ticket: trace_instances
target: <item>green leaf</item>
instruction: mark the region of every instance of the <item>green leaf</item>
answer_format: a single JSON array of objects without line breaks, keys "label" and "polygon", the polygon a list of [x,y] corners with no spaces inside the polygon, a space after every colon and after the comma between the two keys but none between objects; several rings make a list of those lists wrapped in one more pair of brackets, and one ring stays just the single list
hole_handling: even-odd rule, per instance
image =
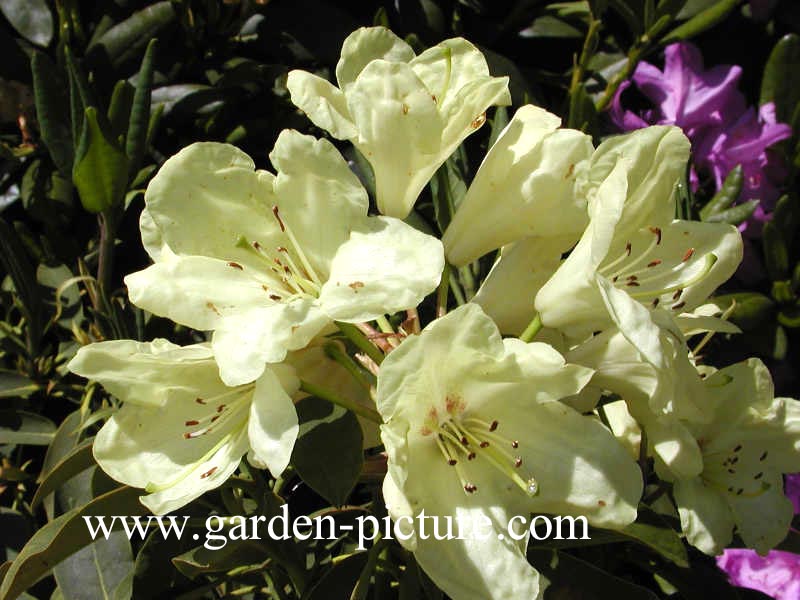
[{"label": "green leaf", "polygon": [[707,220],[710,216],[718,213],[730,207],[733,203],[740,195],[743,183],[743,170],[741,165],[736,165],[726,176],[721,188],[700,211],[700,216],[701,220]]},{"label": "green leaf", "polygon": [[451,157],[437,170],[430,183],[435,217],[441,231],[443,232],[447,229],[458,206],[466,193],[467,188],[463,175],[456,162],[455,157]]},{"label": "green leaf", "polygon": [[738,293],[716,296],[711,299],[725,312],[735,301],[736,305],[729,318],[731,322],[737,325],[744,331],[754,330],[773,316],[776,304],[768,297],[758,292],[743,292]]},{"label": "green leaf", "polygon": [[751,217],[761,201],[757,199],[753,199],[733,207],[714,214],[705,219],[708,222],[722,222],[737,225],[742,223]]},{"label": "green leaf", "polygon": [[35,413],[19,410],[1,410],[0,415],[0,444],[33,445],[49,445],[53,439],[56,429],[52,421],[41,415]]},{"label": "green leaf", "polygon": [[542,550],[529,546],[527,553],[529,562],[551,582],[547,591],[548,597],[569,599],[588,598],[612,598],[616,600],[657,600],[658,596],[652,591],[619,578],[567,553],[556,550]]},{"label": "green leaf", "polygon": [[42,334],[43,326],[42,312],[43,304],[41,293],[36,277],[34,264],[16,231],[0,217],[0,264],[10,276],[28,322],[27,327],[29,351],[35,352]]},{"label": "green leaf", "polygon": [[53,36],[54,30],[54,23],[53,16],[45,0],[1,0],[0,5],[0,10],[12,26],[24,37],[29,41],[40,46],[48,46]]},{"label": "green leaf", "polygon": [[[198,546],[172,559],[175,568],[184,576],[193,579],[205,574],[225,571],[233,568],[262,562],[270,556],[266,548],[254,539],[227,539],[224,546],[217,549],[209,549],[204,545]],[[251,522],[248,518],[240,517],[249,537],[252,533],[252,527]],[[259,527],[259,538],[262,534],[267,535],[265,528]],[[233,530],[229,529],[228,534]]]},{"label": "green leaf", "polygon": [[[45,459],[46,468],[39,477],[40,484],[31,503],[31,507],[35,508],[42,500],[68,480],[93,465],[95,461],[92,452],[93,439],[88,439],[58,459],[51,459],[50,452],[55,444],[52,444]],[[49,465],[50,460],[55,464]]]},{"label": "green leaf", "polygon": [[74,144],[68,111],[67,91],[63,78],[49,57],[42,52],[34,51],[31,58],[31,69],[33,81],[34,98],[42,139],[47,147],[54,163],[61,173],[68,176],[71,172],[74,158]]},{"label": "green leaf", "polygon": [[719,0],[715,4],[695,15],[687,21],[674,29],[661,40],[665,43],[692,38],[722,22],[743,0]]},{"label": "green leaf", "polygon": [[763,235],[762,239],[765,264],[770,279],[774,281],[788,278],[789,274],[789,260],[787,243],[783,236],[780,228],[774,221],[766,222],[763,228]]},{"label": "green leaf", "polygon": [[135,88],[126,80],[120,80],[114,87],[109,105],[108,114],[108,119],[111,131],[115,139],[121,143],[123,143],[127,134],[128,128],[128,122],[135,92]]},{"label": "green leaf", "polygon": [[775,45],[765,66],[761,85],[760,106],[770,102],[774,102],[778,121],[786,122],[791,118],[794,110],[800,100],[800,36],[793,33],[784,36]]},{"label": "green leaf", "polygon": [[0,369],[0,398],[10,398],[19,397],[24,398],[39,389],[39,385],[34,382],[25,376],[16,372],[4,369]]},{"label": "green leaf", "polygon": [[88,212],[99,213],[122,201],[126,190],[128,177],[128,160],[125,154],[114,141],[101,128],[97,119],[97,110],[93,107],[88,107],[85,112],[84,128],[73,171],[73,181],[79,193],[82,204]]},{"label": "green leaf", "polygon": [[[310,591],[305,600],[327,600],[331,598],[349,598],[367,561],[368,552],[360,552],[349,556],[334,563],[332,567],[328,569]],[[414,595],[415,599],[420,597]]]},{"label": "green leaf", "polygon": [[[93,541],[83,518],[85,516],[108,516],[113,515],[140,516],[146,514],[147,510],[138,500],[139,490],[123,486],[99,496],[84,506],[75,508],[55,519],[37,531],[10,566],[0,588],[0,600],[13,600],[44,576],[56,565]],[[121,528],[119,521],[114,521],[114,530]]]},{"label": "green leaf", "polygon": [[[363,433],[355,415],[349,411],[312,396],[300,400],[296,405],[300,426],[300,434],[294,448],[291,461],[302,480],[328,501],[337,506],[343,505],[356,483],[363,465]],[[334,462],[330,457],[337,457]]]},{"label": "green leaf", "polygon": [[126,141],[126,152],[129,162],[129,176],[133,177],[140,167],[145,150],[148,133],[148,128],[150,119],[151,97],[157,40],[153,38],[148,45],[140,68],[131,110]]},{"label": "green leaf", "polygon": [[172,2],[166,0],[151,5],[135,13],[127,19],[115,25],[108,30],[90,46],[89,50],[103,48],[112,64],[117,67],[124,62],[135,57],[143,47],[151,41],[157,33],[174,20],[175,14]]},{"label": "green leaf", "polygon": [[640,508],[636,521],[620,530],[623,535],[649,547],[671,562],[679,566],[689,567],[689,560],[685,545],[676,531],[660,516],[652,511]]}]

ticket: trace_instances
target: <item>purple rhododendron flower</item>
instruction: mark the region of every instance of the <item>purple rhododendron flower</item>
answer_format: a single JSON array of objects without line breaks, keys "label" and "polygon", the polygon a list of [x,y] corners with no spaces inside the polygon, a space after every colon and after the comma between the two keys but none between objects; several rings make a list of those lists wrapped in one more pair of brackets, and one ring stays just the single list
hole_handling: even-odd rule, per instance
[{"label": "purple rhododendron flower", "polygon": [[[738,586],[757,590],[769,595],[778,600],[797,600],[800,596],[800,555],[782,551],[771,551],[765,556],[759,556],[755,551],[747,549],[727,549],[717,559],[718,566],[727,573],[731,583]],[[785,476],[785,494],[793,502],[795,514],[800,514],[800,473]]]},{"label": "purple rhododendron flower", "polygon": [[742,69],[735,65],[719,65],[706,69],[699,49],[686,41],[666,46],[664,71],[644,61],[638,65],[632,79],[638,89],[654,104],[654,108],[637,114],[622,107],[621,95],[632,83],[627,81],[618,89],[610,108],[610,117],[619,128],[626,131],[654,124],[671,124],[680,127],[693,144],[693,165],[690,178],[694,190],[700,185],[697,171],[710,173],[718,190],[730,170],[741,163],[744,173],[744,182],[740,201],[756,198],[762,201],[749,223],[740,228],[750,236],[759,236],[762,222],[770,218],[770,213],[779,195],[779,184],[786,176],[783,166],[767,151],[770,146],[793,135],[789,125],[777,122],[774,105],[768,102],[758,110],[747,106],[743,95],[737,88]]},{"label": "purple rhododendron flower", "polygon": [[717,560],[719,567],[726,571],[732,584],[742,587],[758,590],[778,600],[797,600],[800,596],[800,556],[792,553],[780,551],[772,551],[763,557],[751,550],[743,549],[727,549]]}]

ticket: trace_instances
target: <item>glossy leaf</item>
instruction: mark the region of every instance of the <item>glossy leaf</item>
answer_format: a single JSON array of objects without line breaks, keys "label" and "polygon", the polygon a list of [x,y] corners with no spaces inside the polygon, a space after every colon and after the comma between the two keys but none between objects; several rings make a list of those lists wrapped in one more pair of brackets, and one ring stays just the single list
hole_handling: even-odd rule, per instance
[{"label": "glossy leaf", "polygon": [[73,171],[73,181],[79,193],[82,204],[87,211],[95,213],[101,212],[122,201],[126,189],[128,177],[128,160],[125,154],[113,139],[109,138],[108,134],[102,130],[98,122],[96,108],[88,107],[85,113],[84,127]]},{"label": "glossy leaf", "polygon": [[36,110],[43,140],[49,151],[54,163],[63,174],[68,175],[71,171],[74,158],[74,153],[72,133],[68,111],[67,91],[62,77],[49,57],[43,53],[35,51],[31,58],[31,70],[33,78],[33,87]]},{"label": "glossy leaf", "polygon": [[743,170],[741,165],[736,165],[727,175],[720,189],[700,211],[700,216],[702,220],[707,220],[710,216],[718,213],[730,207],[733,203],[740,195],[743,183]]},{"label": "glossy leaf", "polygon": [[48,46],[53,36],[54,28],[54,21],[53,16],[45,0],[3,0],[0,4],[0,11],[18,32],[29,41],[41,46]]},{"label": "glossy leaf", "polygon": [[38,384],[23,375],[16,372],[3,369],[0,369],[0,398],[26,397],[39,388]]},{"label": "glossy leaf", "polygon": [[[354,414],[315,397],[307,397],[295,404],[300,424],[300,434],[294,448],[291,462],[304,482],[333,504],[339,506],[343,505],[355,484],[363,466],[363,434],[357,419]],[[334,462],[329,459],[333,456],[337,457]]]},{"label": "glossy leaf", "polygon": [[56,428],[50,419],[36,413],[18,410],[1,410],[0,415],[0,445],[6,444],[27,445],[49,445],[53,439]]},{"label": "glossy leaf", "polygon": [[[124,515],[129,516],[144,515],[147,511],[138,500],[141,491],[126,487],[120,487],[96,498],[84,506],[73,509],[55,519],[37,531],[15,559],[8,570],[0,588],[0,600],[13,600],[51,570],[56,565],[66,558],[92,542],[92,540],[83,517],[88,516]],[[121,528],[120,522],[115,522],[115,529]]]},{"label": "glossy leaf", "polygon": [[716,213],[705,219],[708,222],[722,222],[737,225],[741,224],[752,216],[761,201],[753,199],[746,202]]},{"label": "glossy leaf", "polygon": [[687,21],[674,29],[667,35],[663,39],[664,42],[669,42],[692,38],[715,26],[721,22],[740,4],[741,0],[719,0],[711,6],[695,15]]},{"label": "glossy leaf", "polygon": [[774,101],[776,108],[776,114],[778,121],[786,122],[790,119],[800,99],[800,37],[796,34],[788,34],[780,39],[773,49],[765,66],[761,86],[760,105]]},{"label": "glossy leaf", "polygon": [[105,51],[112,64],[118,65],[136,56],[144,46],[148,44],[160,31],[174,20],[175,12],[172,3],[165,0],[151,5],[136,12],[132,16],[108,29],[103,35],[99,37],[89,50],[101,48]]},{"label": "glossy leaf", "polygon": [[147,138],[150,118],[151,96],[157,40],[153,39],[148,45],[140,68],[136,85],[136,89],[131,108],[125,149],[129,162],[129,173],[131,177],[137,172],[141,164]]}]

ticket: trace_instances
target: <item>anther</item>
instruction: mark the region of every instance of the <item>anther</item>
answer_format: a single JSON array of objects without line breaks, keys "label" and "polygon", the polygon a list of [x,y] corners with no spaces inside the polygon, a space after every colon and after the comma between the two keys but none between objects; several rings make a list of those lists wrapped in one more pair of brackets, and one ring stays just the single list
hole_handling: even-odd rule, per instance
[{"label": "anther", "polygon": [[239,270],[243,270],[243,266],[238,263],[231,261],[226,263],[228,264],[227,265],[231,267]]},{"label": "anther", "polygon": [[647,264],[648,269],[649,268],[656,267],[662,263],[662,260],[660,259],[656,259]]},{"label": "anther", "polygon": [[496,430],[497,429],[499,424],[497,420],[493,420],[491,424],[490,423],[489,431],[492,432]]},{"label": "anther", "polygon": [[662,238],[662,231],[660,228],[656,227],[650,227],[649,230],[652,233],[656,236],[656,245],[660,245]]},{"label": "anther", "polygon": [[511,447],[515,449],[519,447],[519,442],[515,440],[511,442]]},{"label": "anther", "polygon": [[467,459],[470,461],[475,459],[476,458],[476,454],[475,452],[471,452],[467,455]]},{"label": "anther", "polygon": [[673,305],[672,305],[671,309],[674,310],[678,310],[684,307],[687,304],[683,301],[680,302]]},{"label": "anther", "polygon": [[278,223],[282,232],[285,232],[286,230],[285,226],[279,214],[279,209],[277,205],[276,205],[272,207],[272,212]]},{"label": "anther", "polygon": [[521,467],[522,463],[523,462],[521,457],[516,457],[514,462],[514,466],[517,468]]},{"label": "anther", "polygon": [[695,251],[695,249],[693,248],[689,248],[684,255],[681,262],[685,262],[689,260],[693,255]]},{"label": "anther", "polygon": [[477,490],[477,486],[473,484],[469,483],[468,483],[464,485],[464,490],[469,493],[475,493]]},{"label": "anther", "polygon": [[483,441],[479,443],[480,447],[481,448],[486,448],[491,444],[487,441]]},{"label": "anther", "polygon": [[678,288],[674,293],[672,297],[673,301],[678,300],[682,294],[683,293],[683,289],[682,288]]},{"label": "anther", "polygon": [[447,461],[450,466],[454,466],[457,465],[458,460],[452,458]]},{"label": "anther", "polygon": [[215,466],[210,469],[202,474],[201,473],[201,478],[204,479],[210,477],[219,468]]},{"label": "anther", "polygon": [[768,452],[766,451],[765,450],[761,456],[760,455],[759,461],[763,462],[767,457],[768,456]]},{"label": "anther", "polygon": [[632,246],[631,242],[627,242],[625,247],[625,251],[628,257],[629,255],[630,257],[632,250]]},{"label": "anther", "polygon": [[190,426],[195,426],[199,424],[199,421],[195,420],[188,420],[185,422],[185,426],[189,427]]}]

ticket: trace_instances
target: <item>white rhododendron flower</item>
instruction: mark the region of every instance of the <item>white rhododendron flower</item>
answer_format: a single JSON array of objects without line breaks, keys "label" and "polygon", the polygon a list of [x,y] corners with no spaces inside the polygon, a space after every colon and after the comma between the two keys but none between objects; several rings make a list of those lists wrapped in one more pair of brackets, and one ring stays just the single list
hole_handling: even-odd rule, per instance
[{"label": "white rhododendron flower", "polygon": [[692,310],[703,302],[713,290],[732,275],[741,260],[742,242],[738,230],[732,225],[679,220],[674,219],[676,185],[684,173],[690,144],[681,131],[674,127],[650,127],[603,142],[593,155],[585,183],[589,196],[589,225],[577,245],[536,295],[535,306],[544,325],[560,329],[570,336],[580,338],[615,325],[653,365],[664,367],[657,327],[650,313],[658,306],[676,314]]},{"label": "white rhododendron flower", "polygon": [[525,540],[510,540],[506,530],[511,517],[535,512],[586,516],[592,524],[609,527],[622,526],[634,520],[642,488],[641,472],[624,449],[598,420],[583,416],[558,400],[578,393],[593,375],[590,369],[566,363],[562,356],[547,344],[501,338],[496,326],[476,304],[466,304],[432,323],[418,336],[409,337],[382,362],[378,383],[377,407],[386,422],[381,431],[389,460],[383,491],[390,516],[401,524],[425,511],[425,515],[455,518],[468,525],[486,518],[491,522],[491,534],[481,539],[435,540],[408,530],[409,539],[401,542],[414,553],[420,565],[447,594],[459,599],[537,598],[541,588],[539,575],[525,560]]},{"label": "white rhododendron flower", "polygon": [[561,236],[567,239],[560,244],[562,252],[569,249],[578,239],[588,223],[586,199],[574,192],[574,182],[584,162],[592,156],[593,148],[590,136],[574,129],[559,129],[561,119],[539,107],[528,105],[520,108],[488,152],[468,189],[442,239],[448,261],[453,265],[462,266],[495,249],[531,236]]},{"label": "white rhododendron flower", "polygon": [[646,432],[649,453],[673,471],[687,477],[696,476],[702,469],[702,459],[695,438],[681,420],[690,418],[700,421],[709,419],[701,400],[702,381],[687,354],[686,346],[673,330],[663,329],[659,341],[666,366],[661,368],[652,364],[615,328],[611,328],[570,349],[565,355],[570,362],[593,368],[595,372],[591,382],[583,392],[589,392],[594,388],[618,394],[625,402],[630,414]]},{"label": "white rhododendron flower", "polygon": [[196,143],[167,160],[147,189],[141,221],[142,241],[155,264],[125,278],[131,300],[135,305],[198,330],[214,330],[212,345],[223,382],[231,386],[256,381],[268,363],[280,362],[290,350],[299,350],[334,321],[361,322],[415,306],[438,285],[444,262],[441,242],[391,217],[369,217],[367,193],[331,143],[289,130],[282,131],[270,156],[278,175],[255,169],[251,158],[230,144]]},{"label": "white rhododendron flower", "polygon": [[[255,382],[230,388],[221,381],[212,351],[207,343],[181,347],[159,338],[149,343],[121,340],[95,343],[81,348],[68,366],[71,371],[102,384],[106,390],[125,403],[107,422],[95,438],[93,451],[100,467],[116,480],[148,491],[140,500],[156,515],[171,512],[221,484],[236,470],[243,455],[247,454],[251,463],[279,476],[288,465],[299,429],[294,401],[306,395],[299,390],[301,379],[345,394],[360,404],[370,406],[371,402],[343,367],[326,356],[323,347],[316,343],[288,355],[285,362],[269,365]],[[366,444],[375,445],[375,424],[363,422]]]},{"label": "white rhododendron flower", "polygon": [[375,177],[378,209],[384,214],[404,219],[411,210],[419,194],[439,167],[468,135],[484,124],[486,111],[491,105],[509,105],[508,77],[491,77],[483,53],[462,37],[446,40],[417,56],[409,45],[386,28],[378,27],[358,29],[345,40],[336,70],[338,88],[326,80],[305,71],[295,70],[289,73],[287,84],[293,102],[317,125],[339,139],[351,141],[371,164]]},{"label": "white rhododendron flower", "polygon": [[776,545],[785,537],[793,516],[792,502],[784,495],[782,473],[795,472],[800,461],[800,401],[788,398],[774,398],[772,381],[766,366],[756,358],[719,370],[704,381],[707,404],[713,412],[713,419],[708,423],[687,423],[701,449],[703,462],[702,472],[696,477],[684,478],[670,472],[659,473],[664,480],[674,480],[673,494],[678,507],[682,526],[689,542],[708,554],[719,554],[731,541],[734,526],[745,544],[763,554]]},{"label": "white rhododendron flower", "polygon": [[280,475],[288,464],[298,432],[298,419],[291,396],[298,391],[300,382],[294,369],[287,364],[271,364],[254,383],[229,388],[220,379],[211,348],[206,344],[181,347],[164,340],[142,343],[129,340],[119,340],[92,344],[81,348],[69,365],[71,371],[100,383],[126,404],[107,421],[94,440],[93,452],[100,467],[114,479],[149,492],[140,499],[154,514],[169,513],[221,484],[237,469],[243,455],[250,452],[254,461],[267,466],[274,476]]}]

